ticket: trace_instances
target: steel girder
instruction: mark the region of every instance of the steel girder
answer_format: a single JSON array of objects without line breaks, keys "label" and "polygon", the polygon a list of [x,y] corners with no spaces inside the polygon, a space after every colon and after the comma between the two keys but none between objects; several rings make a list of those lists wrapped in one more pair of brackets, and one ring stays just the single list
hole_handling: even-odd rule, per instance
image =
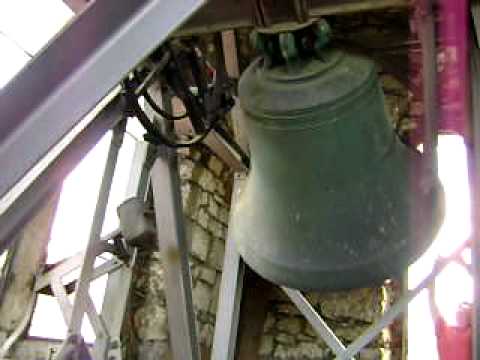
[{"label": "steel girder", "polygon": [[[83,11],[59,34],[9,83],[0,91],[0,168],[2,172],[0,179],[0,221],[4,222],[9,207],[40,174],[32,174],[32,168],[47,157],[50,150],[66,136],[134,66],[152,51],[205,2],[204,0],[103,0],[94,2]],[[0,236],[0,253],[5,247],[11,235]],[[21,225],[21,220],[11,223],[9,215],[9,228]],[[19,189],[17,185],[21,180],[28,183]]]},{"label": "steel girder", "polygon": [[0,168],[3,169],[0,179],[0,197],[2,197],[64,136],[116,85],[123,76],[162,42],[173,31],[203,4],[203,0],[103,0],[94,2],[88,7],[32,60],[0,93],[1,120],[0,125]]}]

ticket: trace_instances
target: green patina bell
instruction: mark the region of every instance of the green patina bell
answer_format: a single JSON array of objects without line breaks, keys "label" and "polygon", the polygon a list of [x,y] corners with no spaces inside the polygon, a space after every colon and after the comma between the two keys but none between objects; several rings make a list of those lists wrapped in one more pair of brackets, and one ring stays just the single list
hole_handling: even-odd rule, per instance
[{"label": "green patina bell", "polygon": [[[386,113],[384,99],[373,63],[365,58],[329,48],[318,49],[315,43],[295,33],[286,32],[279,35],[261,34],[260,47],[267,55],[251,64],[242,76],[239,86],[240,103],[245,116],[251,153],[251,170],[243,190],[233,210],[231,233],[245,262],[262,276],[275,283],[304,290],[340,290],[381,284],[385,279],[401,275],[409,264],[423,253],[435,236],[443,219],[443,190],[437,178],[433,178],[422,163],[422,155],[399,140]],[[310,48],[302,48],[300,44],[310,44]]]}]

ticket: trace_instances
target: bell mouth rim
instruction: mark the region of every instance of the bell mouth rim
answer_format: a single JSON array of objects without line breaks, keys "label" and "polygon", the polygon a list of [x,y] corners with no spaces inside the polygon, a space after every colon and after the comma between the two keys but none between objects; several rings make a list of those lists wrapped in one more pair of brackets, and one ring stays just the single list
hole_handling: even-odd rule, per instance
[{"label": "bell mouth rim", "polygon": [[[247,241],[255,238],[258,231],[249,220],[242,222],[237,220],[245,215],[244,213],[248,207],[236,207],[232,209],[231,220],[232,225],[230,238],[247,264],[260,275],[275,283],[304,290],[337,290],[353,288],[371,285],[376,281],[380,283],[384,280],[399,275],[420,257],[430,246],[432,240],[438,232],[444,217],[444,191],[440,180],[434,179],[431,184],[429,193],[423,195],[426,202],[429,197],[433,202],[432,213],[436,220],[429,225],[425,223],[422,232],[400,237],[378,251],[368,253],[372,256],[364,256],[360,253],[360,260],[350,261],[344,258],[334,267],[327,265],[321,268],[321,262],[310,262],[310,265],[302,264],[301,271],[296,267],[288,266],[293,260],[283,261],[271,261],[276,257],[253,245],[256,241]],[[332,279],[343,277],[353,279],[347,281],[350,285],[343,287],[335,286],[333,280],[326,280],[327,285],[322,285],[321,278]],[[316,278],[318,286],[313,279],[309,286],[307,281],[302,281],[302,276],[296,277],[300,273],[308,277]],[[238,204],[245,204],[241,199],[248,194],[246,183]],[[362,284],[362,276],[355,280],[359,273],[369,275],[368,280]],[[411,155],[415,154],[417,159],[421,161],[416,150],[412,149]],[[420,217],[411,219],[413,225]],[[375,269],[374,273],[370,273],[367,269]]]},{"label": "bell mouth rim", "polygon": [[[401,276],[403,271],[426,251],[426,248],[415,254],[408,256],[408,260],[403,264],[392,265],[392,262],[385,263],[385,259],[397,257],[400,252],[405,251],[398,247],[388,249],[380,256],[373,257],[368,260],[361,263],[356,263],[355,266],[330,269],[310,269],[302,268],[300,272],[312,279],[318,279],[310,285],[306,282],[299,281],[300,277],[294,275],[299,272],[296,268],[269,261],[267,257],[261,256],[244,243],[240,244],[234,239],[238,251],[245,262],[258,274],[264,278],[278,285],[306,291],[337,291],[373,286],[381,284],[385,280]],[[338,279],[339,284],[347,279],[348,285],[344,286],[337,286],[334,280],[325,281],[325,285],[321,285],[322,279]],[[369,274],[367,280],[358,280],[357,276],[362,277],[365,272]],[[370,269],[376,269],[372,272],[368,271]],[[255,256],[250,255],[255,252]],[[285,274],[291,274],[286,277]]]}]

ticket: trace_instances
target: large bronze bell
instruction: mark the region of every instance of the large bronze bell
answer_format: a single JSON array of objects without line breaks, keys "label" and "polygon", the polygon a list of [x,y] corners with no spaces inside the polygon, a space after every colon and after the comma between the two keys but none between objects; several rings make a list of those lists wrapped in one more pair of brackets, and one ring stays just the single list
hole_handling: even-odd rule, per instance
[{"label": "large bronze bell", "polygon": [[[244,114],[251,152],[251,169],[242,192],[233,210],[231,234],[245,262],[262,276],[275,283],[302,290],[338,290],[377,285],[386,279],[400,275],[429,246],[443,220],[443,190],[437,178],[431,176],[422,162],[422,155],[399,140],[386,113],[384,99],[373,62],[363,57],[324,47],[319,56],[299,54],[288,41],[297,41],[299,37],[286,35],[269,49],[280,49],[285,61],[263,58],[257,60],[243,73],[239,85],[240,104]],[[289,51],[298,58],[289,62]]]}]

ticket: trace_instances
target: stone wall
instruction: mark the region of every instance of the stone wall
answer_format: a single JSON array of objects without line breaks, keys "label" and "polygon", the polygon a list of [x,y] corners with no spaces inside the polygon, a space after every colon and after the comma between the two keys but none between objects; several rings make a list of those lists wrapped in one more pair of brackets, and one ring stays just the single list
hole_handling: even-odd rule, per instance
[{"label": "stone wall", "polygon": [[[233,175],[227,167],[206,148],[182,150],[179,154],[179,171],[182,183],[182,196],[188,240],[191,245],[190,260],[193,288],[193,298],[199,327],[198,332],[203,353],[207,356],[212,344],[215,318],[224,252],[228,218],[229,204]],[[134,272],[134,281],[130,302],[129,317],[124,328],[126,350],[128,359],[168,359],[170,355],[168,336],[167,315],[165,304],[163,269],[159,252],[149,253],[140,253]]]}]

